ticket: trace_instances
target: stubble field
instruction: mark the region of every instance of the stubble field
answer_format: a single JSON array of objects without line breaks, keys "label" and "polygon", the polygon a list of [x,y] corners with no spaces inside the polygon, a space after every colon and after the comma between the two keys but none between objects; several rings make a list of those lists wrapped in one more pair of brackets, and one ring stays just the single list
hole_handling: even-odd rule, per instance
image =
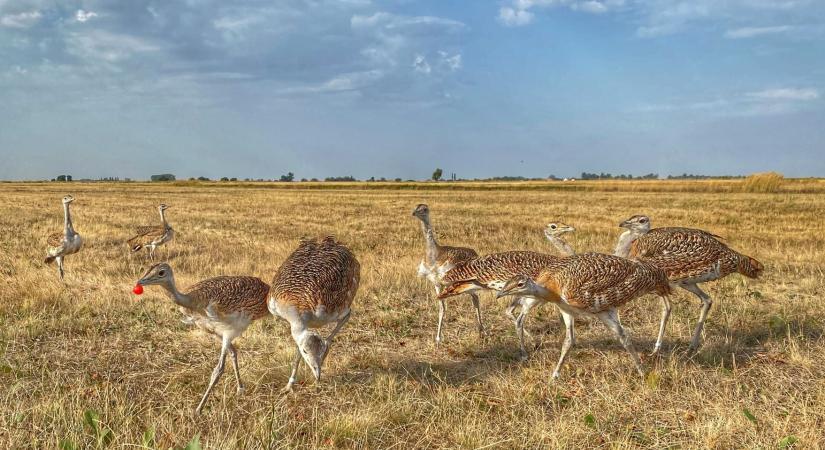
[{"label": "stubble field", "polygon": [[[0,448],[110,447],[141,448],[145,439],[156,448],[181,447],[197,435],[204,448],[540,448],[601,447],[764,448],[825,446],[825,316],[821,297],[825,289],[825,195],[819,193],[758,194],[637,189],[583,190],[308,190],[250,186],[49,183],[45,184],[0,184]],[[730,246],[765,263],[764,278],[755,282],[736,275],[704,286],[715,301],[698,355],[684,354],[700,308],[697,298],[679,290],[661,357],[644,359],[649,375],[641,381],[625,352],[601,323],[577,320],[578,341],[558,382],[549,380],[564,333],[552,306],[539,309],[527,323],[534,351],[528,362],[521,362],[512,323],[502,313],[508,301],[481,294],[487,336],[480,342],[469,297],[450,298],[444,344],[437,350],[433,344],[437,306],[430,284],[415,275],[425,247],[419,226],[411,213],[417,203],[428,203],[441,244],[471,246],[481,253],[520,249],[554,252],[541,233],[546,222],[557,220],[578,227],[569,240],[576,250],[610,252],[620,231],[616,224],[634,213],[650,214],[655,226],[698,226],[725,237]],[[294,249],[300,237],[333,234],[350,246],[362,264],[362,280],[351,319],[332,347],[320,386],[304,366],[294,393],[281,396],[294,348],[286,323],[270,318],[254,323],[237,342],[246,391],[238,396],[231,371],[227,370],[201,416],[191,415],[218,358],[219,343],[181,323],[177,309],[158,287],[149,287],[139,301],[129,290],[150,263],[145,253],[130,255],[125,242],[135,226],[157,223],[156,204],[169,203],[168,218],[178,235],[156,254],[173,265],[179,287],[216,275],[254,275],[269,283],[282,260]],[[71,192],[75,228],[84,237],[84,250],[66,258],[66,283],[58,281],[56,267],[43,264],[46,236],[62,228],[61,196]],[[623,308],[621,317],[639,351],[651,351],[659,318],[659,301],[650,295]],[[83,416],[99,416],[97,433]]]}]

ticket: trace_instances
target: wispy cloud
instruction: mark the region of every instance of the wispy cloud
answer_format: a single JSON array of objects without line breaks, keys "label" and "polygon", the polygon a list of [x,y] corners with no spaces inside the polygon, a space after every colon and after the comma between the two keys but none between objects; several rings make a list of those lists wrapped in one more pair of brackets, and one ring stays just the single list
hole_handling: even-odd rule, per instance
[{"label": "wispy cloud", "polygon": [[527,25],[533,21],[534,14],[527,10],[523,9],[518,9],[511,7],[501,7],[498,16],[499,21],[505,25],[513,27]]},{"label": "wispy cloud", "polygon": [[809,101],[818,99],[821,96],[819,90],[812,88],[778,88],[774,89],[770,89],[748,93],[747,96],[754,99],[771,100],[802,101]]},{"label": "wispy cloud", "polygon": [[5,14],[0,17],[0,26],[12,28],[27,28],[32,26],[38,22],[44,15],[38,10],[34,10],[32,11],[28,11],[12,14]]},{"label": "wispy cloud", "polygon": [[758,27],[746,27],[738,28],[726,31],[724,35],[726,38],[733,39],[746,39],[769,35],[781,34],[786,33],[794,29],[794,27],[785,25],[780,26]]},{"label": "wispy cloud", "polygon": [[757,91],[736,94],[704,100],[677,101],[666,103],[648,104],[635,108],[634,112],[650,113],[673,112],[700,112],[705,115],[716,116],[759,116],[785,114],[800,111],[807,104],[820,98],[820,91],[815,88],[787,88],[774,88]]}]

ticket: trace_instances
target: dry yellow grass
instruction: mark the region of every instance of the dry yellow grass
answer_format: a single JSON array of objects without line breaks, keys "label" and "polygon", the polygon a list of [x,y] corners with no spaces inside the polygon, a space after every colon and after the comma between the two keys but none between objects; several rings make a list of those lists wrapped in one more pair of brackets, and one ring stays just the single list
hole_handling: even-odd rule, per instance
[{"label": "dry yellow grass", "polygon": [[[301,447],[442,448],[653,447],[776,448],[798,439],[797,447],[825,447],[825,345],[822,314],[825,195],[793,193],[793,183],[781,194],[645,192],[656,185],[610,183],[616,192],[591,191],[279,190],[260,185],[228,187],[127,184],[0,184],[0,447],[55,448],[63,441],[90,448],[96,443],[82,416],[89,409],[99,414],[101,428],[111,430],[111,446],[140,448],[144,431],[154,429],[157,449],[183,445],[196,435],[207,448],[288,448]],[[699,226],[726,237],[733,247],[766,263],[765,279],[753,283],[735,275],[706,287],[715,300],[700,353],[691,359],[683,354],[698,312],[698,300],[680,291],[661,359],[646,359],[648,380],[639,381],[626,354],[601,324],[579,321],[578,343],[559,382],[549,379],[564,334],[552,309],[544,307],[527,325],[538,348],[527,363],[519,363],[516,336],[502,312],[507,303],[484,293],[482,301],[489,337],[479,342],[469,300],[461,296],[450,301],[444,347],[435,351],[432,342],[437,308],[429,285],[414,276],[424,245],[411,211],[418,202],[428,202],[442,242],[472,246],[482,253],[514,249],[550,250],[540,231],[553,218],[578,227],[570,242],[579,250],[610,251],[619,232],[617,222],[636,212],[652,215],[655,226]],[[217,343],[180,323],[176,308],[159,290],[149,288],[139,302],[129,291],[147,263],[144,255],[130,256],[124,242],[136,225],[158,221],[153,206],[162,201],[173,206],[168,216],[178,236],[157,254],[171,262],[181,286],[218,274],[249,274],[269,280],[300,237],[333,233],[350,245],[362,263],[362,281],[353,316],[331,350],[322,386],[308,382],[286,397],[277,392],[286,383],[293,346],[285,324],[270,318],[255,324],[237,341],[247,391],[237,396],[231,372],[227,372],[200,418],[191,416],[219,353]],[[76,228],[85,237],[85,250],[66,259],[67,285],[58,282],[55,268],[42,263],[45,236],[61,227],[60,198],[71,188]],[[622,311],[623,320],[640,350],[652,349],[659,314],[656,298],[643,298]]]}]

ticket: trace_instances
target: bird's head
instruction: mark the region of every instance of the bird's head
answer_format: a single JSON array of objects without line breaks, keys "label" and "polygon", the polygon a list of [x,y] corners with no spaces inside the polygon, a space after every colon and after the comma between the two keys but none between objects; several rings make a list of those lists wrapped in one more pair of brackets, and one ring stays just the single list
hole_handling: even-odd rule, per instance
[{"label": "bird's head", "polygon": [[422,220],[426,220],[427,217],[428,219],[429,214],[429,210],[428,205],[424,204],[419,204],[414,210],[412,214],[413,216],[418,218]]},{"label": "bird's head", "polygon": [[298,347],[302,358],[311,369],[316,381],[320,381],[322,365],[326,355],[327,349],[326,343],[318,333],[314,331],[305,331],[297,342]]},{"label": "bird's head", "polygon": [[566,233],[575,232],[575,227],[565,224],[561,222],[550,222],[546,227],[544,231],[546,236],[549,237],[553,236],[556,237],[560,236]]},{"label": "bird's head", "polygon": [[64,204],[68,204],[74,201],[74,197],[71,195],[67,195],[63,197],[62,202]]},{"label": "bird's head", "polygon": [[517,275],[510,279],[498,293],[497,298],[514,295],[517,296],[528,296],[535,295],[538,290],[536,283],[527,275]]},{"label": "bird's head", "polygon": [[651,228],[651,222],[649,217],[644,215],[635,215],[620,223],[619,226],[623,228],[626,228],[631,231],[639,233],[644,233],[648,232]]},{"label": "bird's head", "polygon": [[138,281],[137,284],[142,286],[151,285],[161,285],[169,283],[173,278],[173,272],[171,267],[166,262],[161,262],[149,268]]},{"label": "bird's head", "polygon": [[170,206],[165,204],[166,203],[162,203],[158,205],[158,209],[161,211],[164,211],[171,207]]}]

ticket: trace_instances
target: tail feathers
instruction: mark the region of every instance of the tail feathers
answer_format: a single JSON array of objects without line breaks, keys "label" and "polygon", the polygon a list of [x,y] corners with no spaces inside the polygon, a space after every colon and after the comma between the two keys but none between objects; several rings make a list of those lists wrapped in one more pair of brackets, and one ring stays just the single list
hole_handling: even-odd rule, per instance
[{"label": "tail feathers", "polygon": [[749,256],[741,255],[738,266],[738,272],[743,275],[750,278],[758,278],[760,274],[764,271],[764,265],[757,260]]},{"label": "tail feathers", "polygon": [[44,259],[44,263],[49,264],[55,261],[56,257],[54,256],[48,256]]}]

